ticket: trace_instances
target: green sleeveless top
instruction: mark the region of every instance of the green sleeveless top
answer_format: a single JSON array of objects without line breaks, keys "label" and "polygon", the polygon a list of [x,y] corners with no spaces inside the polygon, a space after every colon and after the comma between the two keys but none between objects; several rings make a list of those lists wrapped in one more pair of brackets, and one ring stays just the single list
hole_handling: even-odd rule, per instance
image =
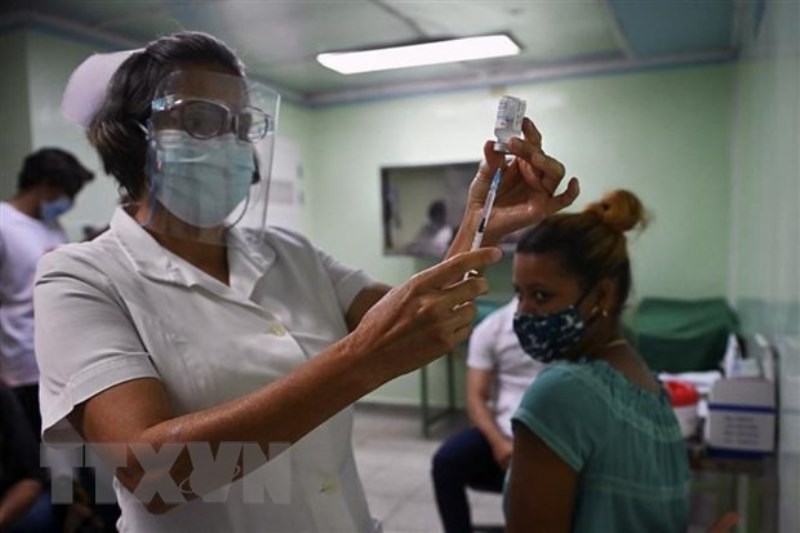
[{"label": "green sleeveless top", "polygon": [[577,472],[579,476],[573,518],[572,532],[686,532],[688,524],[690,479],[686,447],[666,392],[657,396],[636,386],[604,361],[583,359],[577,362],[559,362],[546,369],[528,388],[513,418],[513,424],[522,424],[541,439]]}]

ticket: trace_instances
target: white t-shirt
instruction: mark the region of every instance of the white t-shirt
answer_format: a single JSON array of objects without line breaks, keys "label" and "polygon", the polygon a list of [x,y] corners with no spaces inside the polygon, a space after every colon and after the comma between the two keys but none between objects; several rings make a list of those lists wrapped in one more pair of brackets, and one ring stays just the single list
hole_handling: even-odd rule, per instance
[{"label": "white t-shirt", "polygon": [[[353,298],[372,281],[359,271],[348,269],[320,251],[301,236],[277,228],[262,232],[232,229],[228,246],[230,286],[224,285],[165,250],[121,208],[112,218],[110,230],[90,243],[66,246],[41,261],[35,292],[37,311],[36,343],[41,373],[40,395],[45,441],[80,439],[65,418],[74,406],[118,383],[142,377],[158,378],[165,386],[175,416],[199,411],[247,394],[289,374],[348,332],[344,316]],[[120,530],[152,533],[181,531],[364,532],[375,531],[357,471],[351,447],[352,409],[347,408],[314,430],[278,457],[239,480],[214,493],[224,499],[222,503],[194,500],[161,515],[149,514],[133,494],[113,480],[122,512]],[[244,482],[288,491],[288,498],[279,501],[267,491],[262,503],[248,503]]]},{"label": "white t-shirt", "polygon": [[454,234],[452,227],[445,225],[440,225],[429,222],[421,228],[414,240],[406,246],[407,252],[414,254],[426,255],[432,257],[441,258],[447,251]]},{"label": "white t-shirt", "polygon": [[34,319],[33,296],[34,277],[39,260],[46,253],[67,242],[66,235],[60,226],[48,224],[22,213],[8,203],[0,202],[0,377],[10,388],[38,383],[39,374],[34,351]]},{"label": "white t-shirt", "polygon": [[492,371],[494,379],[492,387],[491,407],[498,427],[507,437],[512,437],[511,418],[518,406],[526,390],[543,368],[543,364],[534,360],[522,350],[513,328],[513,319],[517,306],[517,299],[513,300],[489,315],[475,328],[469,340],[467,364],[469,368]]}]

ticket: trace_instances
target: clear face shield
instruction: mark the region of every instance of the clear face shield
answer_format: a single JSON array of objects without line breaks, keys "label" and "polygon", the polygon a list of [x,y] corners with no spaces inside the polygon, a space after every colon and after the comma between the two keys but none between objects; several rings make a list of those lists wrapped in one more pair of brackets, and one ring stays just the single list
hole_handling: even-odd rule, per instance
[{"label": "clear face shield", "polygon": [[183,239],[222,245],[226,243],[226,231],[236,225],[259,229],[265,228],[275,126],[279,104],[279,95],[264,85],[233,75],[210,71],[193,69],[173,72],[161,83],[152,102],[151,117],[148,123],[147,199],[149,210],[145,225],[151,231]]}]

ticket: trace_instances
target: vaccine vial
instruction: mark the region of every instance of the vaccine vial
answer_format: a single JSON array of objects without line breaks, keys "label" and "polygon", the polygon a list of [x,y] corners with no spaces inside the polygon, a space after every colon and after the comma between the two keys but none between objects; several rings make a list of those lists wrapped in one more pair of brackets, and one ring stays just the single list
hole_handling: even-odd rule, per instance
[{"label": "vaccine vial", "polygon": [[526,101],[522,99],[507,95],[502,97],[498,105],[497,113],[494,132],[497,139],[494,148],[494,152],[510,153],[507,144],[512,138],[521,136],[522,132],[522,124],[526,109]]}]

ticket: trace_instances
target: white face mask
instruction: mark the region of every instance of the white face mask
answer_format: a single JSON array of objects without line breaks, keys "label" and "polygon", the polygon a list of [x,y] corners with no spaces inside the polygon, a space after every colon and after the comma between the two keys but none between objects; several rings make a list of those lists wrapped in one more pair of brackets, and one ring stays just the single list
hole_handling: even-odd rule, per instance
[{"label": "white face mask", "polygon": [[255,171],[254,151],[251,145],[237,140],[232,133],[205,140],[196,139],[182,130],[159,130],[154,134],[156,156],[151,178],[156,199],[174,215],[192,226],[207,228],[219,226],[248,195]]}]

